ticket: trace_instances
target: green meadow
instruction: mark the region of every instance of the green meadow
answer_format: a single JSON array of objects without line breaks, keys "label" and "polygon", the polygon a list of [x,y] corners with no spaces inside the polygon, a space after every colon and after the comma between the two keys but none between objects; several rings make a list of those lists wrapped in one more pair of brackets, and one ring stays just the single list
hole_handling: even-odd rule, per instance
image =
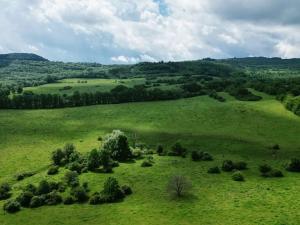
[{"label": "green meadow", "polygon": [[124,85],[128,87],[132,87],[135,85],[144,84],[145,80],[144,78],[121,79],[90,79],[72,78],[68,79],[59,80],[55,83],[47,84],[34,87],[28,87],[23,89],[38,94],[66,94],[68,95],[73,93],[74,91],[85,92],[89,93],[98,91],[101,92],[105,92],[109,91],[115,87],[119,85]]},{"label": "green meadow", "polygon": [[[224,225],[298,225],[300,221],[300,190],[300,174],[286,172],[283,168],[291,157],[300,157],[300,118],[285,109],[283,105],[272,97],[256,92],[263,100],[255,102],[241,102],[222,92],[227,101],[222,103],[206,96],[170,101],[119,104],[45,110],[0,110],[0,182],[8,182],[13,185],[13,197],[17,196],[23,186],[30,183],[37,184],[44,178],[60,181],[64,173],[63,168],[58,175],[49,177],[46,172],[50,164],[50,155],[52,151],[66,143],[74,143],[80,152],[86,152],[99,147],[101,143],[97,139],[115,129],[119,129],[125,132],[132,143],[133,137],[155,149],[158,144],[162,144],[168,150],[175,142],[179,142],[190,151],[199,149],[211,153],[215,160],[210,162],[194,162],[188,157],[154,156],[154,166],[149,168],[142,168],[140,159],[133,163],[121,163],[112,174],[87,173],[80,175],[80,181],[87,181],[92,191],[100,190],[105,179],[109,176],[116,177],[121,184],[129,184],[132,188],[134,193],[119,203],[99,205],[79,204],[70,205],[46,206],[35,209],[24,209],[13,215],[0,210],[0,225],[60,225],[79,224],[96,225],[100,224],[113,225],[157,225],[161,224]],[[220,166],[225,159],[242,160],[248,163],[249,169],[243,172],[246,182],[236,182],[231,179],[231,173],[208,174],[207,169],[213,166]],[[192,180],[193,188],[190,195],[177,200],[170,197],[166,191],[166,183],[173,174],[181,174]],[[267,163],[283,171],[285,176],[281,178],[262,178],[257,167],[263,163]],[[77,87],[77,79],[68,79],[61,83],[45,85],[46,92],[57,92],[62,86],[71,85],[74,91]],[[80,82],[80,89],[105,88],[110,89],[116,84],[109,82],[105,84],[100,80],[89,83],[84,88]],[[37,174],[17,183],[13,176],[19,172],[29,172],[33,170]],[[280,149],[276,158],[272,157],[271,147],[279,143]],[[30,89],[39,92],[39,86]],[[1,209],[5,201],[0,201]]]}]

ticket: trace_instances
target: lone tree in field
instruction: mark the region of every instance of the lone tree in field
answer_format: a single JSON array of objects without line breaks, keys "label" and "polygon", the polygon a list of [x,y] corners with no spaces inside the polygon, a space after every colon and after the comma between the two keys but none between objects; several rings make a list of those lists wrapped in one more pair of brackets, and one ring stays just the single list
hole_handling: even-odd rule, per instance
[{"label": "lone tree in field", "polygon": [[132,158],[132,154],[130,150],[127,137],[124,133],[119,130],[114,130],[112,133],[107,135],[104,139],[103,146],[103,150],[108,151],[110,154],[112,158],[112,159],[120,161],[125,161],[131,158]]},{"label": "lone tree in field", "polygon": [[167,188],[168,193],[172,194],[170,195],[174,195],[177,197],[181,197],[185,194],[186,194],[191,190],[192,186],[191,182],[185,177],[181,175],[173,175],[175,176],[171,177],[168,183]]}]

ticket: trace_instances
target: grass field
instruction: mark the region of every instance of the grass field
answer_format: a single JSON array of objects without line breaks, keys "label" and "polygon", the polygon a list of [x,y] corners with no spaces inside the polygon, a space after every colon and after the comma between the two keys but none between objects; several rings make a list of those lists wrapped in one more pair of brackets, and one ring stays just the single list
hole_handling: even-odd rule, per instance
[{"label": "grass field", "polygon": [[[217,225],[296,225],[300,223],[299,205],[300,195],[300,174],[284,172],[285,177],[280,179],[259,177],[258,165],[266,162],[281,170],[290,157],[300,157],[300,118],[285,109],[281,103],[266,95],[259,93],[265,99],[257,102],[240,102],[225,94],[227,101],[223,104],[206,96],[172,101],[108,105],[50,110],[0,110],[0,183],[7,180],[14,185],[14,194],[18,193],[21,187],[28,183],[38,183],[46,174],[46,168],[50,163],[49,156],[52,151],[68,142],[74,143],[80,152],[84,152],[99,146],[97,138],[115,129],[120,129],[126,132],[129,137],[136,133],[139,141],[144,142],[154,148],[159,143],[168,148],[177,140],[190,150],[201,149],[212,153],[215,159],[211,162],[192,162],[190,158],[164,157],[155,156],[155,165],[151,168],[142,168],[139,161],[132,164],[121,164],[111,175],[90,173],[81,175],[80,180],[89,182],[92,191],[100,190],[106,176],[114,176],[123,184],[129,184],[135,193],[120,203],[92,206],[87,204],[63,205],[33,209],[23,209],[16,214],[10,215],[0,211],[0,225],[7,225],[54,225],[84,224],[129,225],[133,224],[144,225],[168,224]],[[193,181],[193,191],[191,196],[181,200],[172,200],[164,190],[169,176],[178,173],[188,176]],[[222,172],[219,176],[205,173],[209,167],[220,164],[224,159],[243,160],[249,164],[249,170],[244,171],[246,182],[236,182],[231,180],[231,173]],[[17,183],[13,179],[14,174],[26,171],[38,171],[36,175]],[[270,147],[275,144],[279,144],[281,148],[277,160],[272,157]],[[60,179],[64,172],[51,178]],[[1,208],[4,202],[0,202]]]},{"label": "grass field", "polygon": [[[28,87],[23,90],[31,91],[38,94],[49,94],[47,93],[56,94],[71,94],[75,91],[84,92],[97,92],[95,91],[105,92],[109,91],[118,85],[124,85],[130,87],[140,84],[145,84],[145,78],[122,79],[78,79],[73,78],[71,79],[66,79],[60,80],[56,83],[49,84],[33,87]],[[64,87],[71,87],[73,88],[64,90]]]}]

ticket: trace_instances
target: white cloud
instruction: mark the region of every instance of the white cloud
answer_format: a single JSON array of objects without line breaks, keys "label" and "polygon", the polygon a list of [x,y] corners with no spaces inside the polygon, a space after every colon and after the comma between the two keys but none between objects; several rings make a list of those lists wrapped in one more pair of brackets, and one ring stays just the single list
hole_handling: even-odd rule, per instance
[{"label": "white cloud", "polygon": [[[0,28],[3,32],[0,37],[1,52],[35,52],[54,60],[77,61],[97,61],[105,63],[133,63],[142,61],[179,60],[196,59],[206,57],[222,58],[226,57],[256,55],[291,57],[300,57],[300,52],[293,47],[299,47],[300,37],[299,26],[300,18],[294,9],[300,9],[300,3],[294,0],[288,0],[283,3],[279,0],[254,1],[250,3],[245,0],[229,0],[225,2],[220,0],[164,0],[163,4],[153,0],[17,0],[13,1],[1,0],[0,5]],[[167,7],[167,13],[163,15],[161,7]]]}]

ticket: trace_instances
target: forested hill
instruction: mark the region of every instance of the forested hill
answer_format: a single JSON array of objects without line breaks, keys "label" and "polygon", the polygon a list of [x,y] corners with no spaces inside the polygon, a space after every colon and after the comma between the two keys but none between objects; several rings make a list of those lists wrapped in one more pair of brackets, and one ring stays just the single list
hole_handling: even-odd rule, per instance
[{"label": "forested hill", "polygon": [[275,69],[293,69],[300,70],[300,58],[284,59],[276,57],[271,58],[263,57],[247,57],[245,58],[236,58],[217,60],[220,62],[234,66],[236,66],[244,68],[263,68],[268,69],[266,68]]},{"label": "forested hill", "polygon": [[48,60],[38,55],[29,53],[12,53],[8,54],[0,54],[0,61],[5,61],[22,60],[39,61],[48,61]]}]

